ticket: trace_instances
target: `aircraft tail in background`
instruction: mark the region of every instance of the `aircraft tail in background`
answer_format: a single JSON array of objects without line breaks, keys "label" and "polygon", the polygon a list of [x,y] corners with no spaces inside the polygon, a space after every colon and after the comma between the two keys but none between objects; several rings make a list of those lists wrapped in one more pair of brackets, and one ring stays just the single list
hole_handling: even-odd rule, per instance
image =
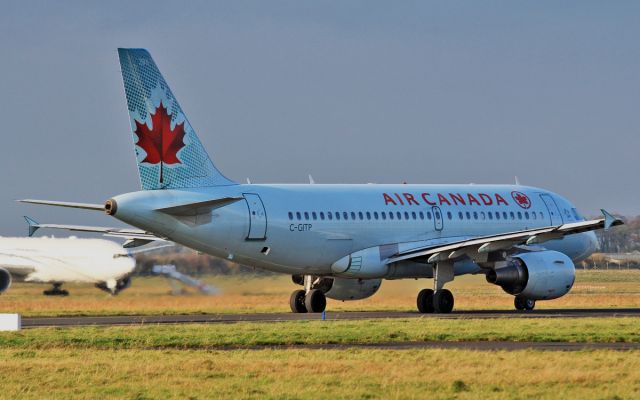
[{"label": "aircraft tail in background", "polygon": [[187,119],[179,104],[148,51],[144,49],[128,49],[120,48],[118,51],[133,136],[141,186],[145,190],[202,187],[235,184],[217,170]]}]

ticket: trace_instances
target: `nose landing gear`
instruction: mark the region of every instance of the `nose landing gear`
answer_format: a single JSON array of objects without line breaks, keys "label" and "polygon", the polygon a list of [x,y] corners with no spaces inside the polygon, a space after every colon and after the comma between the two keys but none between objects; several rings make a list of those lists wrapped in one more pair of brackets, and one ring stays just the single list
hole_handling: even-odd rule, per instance
[{"label": "nose landing gear", "polygon": [[523,298],[525,297],[516,296],[514,299],[514,305],[516,309],[516,310],[523,311],[530,311],[534,309],[535,307],[536,301],[531,299]]}]

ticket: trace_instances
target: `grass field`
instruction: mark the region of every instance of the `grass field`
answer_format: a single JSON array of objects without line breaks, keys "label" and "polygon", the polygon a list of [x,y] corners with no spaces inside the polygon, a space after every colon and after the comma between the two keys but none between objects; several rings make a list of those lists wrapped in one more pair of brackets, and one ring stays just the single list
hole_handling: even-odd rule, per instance
[{"label": "grass field", "polygon": [[[0,399],[84,398],[145,399],[178,399],[241,398],[254,399],[343,398],[366,399],[547,399],[568,398],[591,399],[640,399],[640,358],[637,351],[588,350],[575,352],[526,350],[516,351],[490,351],[415,349],[411,350],[354,348],[325,350],[276,348],[281,345],[379,343],[413,341],[506,341],[640,342],[638,318],[515,318],[495,319],[443,319],[425,318],[341,321],[297,321],[269,323],[158,325],[103,327],[45,328],[0,333]],[[220,296],[205,296],[194,293],[174,297],[166,280],[159,278],[141,278],[119,296],[110,296],[90,286],[69,285],[70,297],[42,297],[43,285],[17,284],[0,297],[0,311],[20,312],[25,315],[146,314],[225,312],[288,312],[288,296],[295,287],[287,277],[263,278],[210,277],[206,280],[223,290]],[[538,303],[538,308],[640,307],[640,271],[603,271],[579,271],[573,292],[559,300]],[[414,310],[416,291],[431,284],[429,280],[384,282],[381,291],[373,298],[354,302],[328,301],[330,310]],[[459,278],[449,286],[456,295],[456,309],[512,309],[512,298],[479,276]],[[257,350],[250,346],[268,346]]]},{"label": "grass field", "polygon": [[2,385],[0,398],[15,399],[69,398],[152,399],[209,399],[213,398],[294,399],[304,398],[325,399],[345,398],[356,399],[556,399],[565,398],[588,399],[632,399],[640,397],[640,358],[637,353],[608,351],[552,352],[525,351],[492,353],[457,350],[259,350],[209,351],[187,350],[146,350],[134,349],[119,351],[92,349],[56,348],[45,350],[0,349]]},{"label": "grass field", "polygon": [[438,320],[428,319],[341,321],[298,321],[275,323],[208,324],[119,327],[47,328],[0,334],[0,374],[3,378],[0,398],[120,398],[124,399],[207,398],[304,398],[409,399],[413,398],[458,399],[555,399],[559,398],[608,399],[638,398],[640,394],[640,358],[637,351],[507,351],[346,349],[335,350],[277,349],[245,350],[238,346],[314,343],[373,343],[414,340],[500,340],[605,342],[618,341],[639,342],[635,318],[576,318],[572,319],[511,319],[507,324],[500,320]]},{"label": "grass field", "polygon": [[[34,284],[16,283],[0,297],[0,312],[19,312],[26,316],[73,315],[175,314],[190,313],[282,312],[288,312],[288,297],[296,287],[287,276],[265,278],[253,277],[211,277],[203,279],[221,289],[222,293],[216,296],[206,296],[190,291],[187,295],[171,296],[171,287],[166,279],[157,277],[146,277],[134,279],[131,287],[114,297],[89,285],[65,285],[72,295],[66,297],[44,297],[41,292],[48,286]],[[556,300],[538,303],[537,308],[585,308],[640,307],[640,270],[579,270],[573,290],[566,296]],[[420,289],[432,285],[431,280],[403,280],[399,281],[384,281],[378,294],[368,299],[350,302],[328,301],[328,310],[339,311],[389,310],[406,311],[415,311],[415,297]],[[513,297],[504,293],[499,287],[485,283],[484,276],[463,276],[448,285],[455,295],[456,309],[513,309]]]}]

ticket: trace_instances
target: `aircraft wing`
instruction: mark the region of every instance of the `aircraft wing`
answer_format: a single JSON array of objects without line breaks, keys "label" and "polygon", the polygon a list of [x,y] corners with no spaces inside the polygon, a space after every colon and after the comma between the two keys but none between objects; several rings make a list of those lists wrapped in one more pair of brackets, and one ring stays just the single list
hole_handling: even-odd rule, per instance
[{"label": "aircraft wing", "polygon": [[519,245],[529,245],[538,244],[555,239],[560,239],[566,235],[601,229],[609,229],[610,227],[623,224],[623,221],[611,215],[606,210],[602,210],[603,218],[566,224],[505,233],[457,241],[449,243],[412,249],[398,253],[388,259],[387,264],[410,259],[426,259],[428,263],[457,259],[464,256],[470,256],[473,260],[479,255],[500,250],[506,250]]},{"label": "aircraft wing", "polygon": [[41,224],[26,216],[24,216],[29,226],[29,236],[32,236],[39,228],[57,229],[73,231],[101,233],[105,236],[127,239],[126,240],[122,247],[128,248],[141,246],[149,243],[158,241],[163,242],[167,242],[166,238],[159,237],[149,232],[137,229],[136,229],[101,227],[74,225],[48,224]]}]

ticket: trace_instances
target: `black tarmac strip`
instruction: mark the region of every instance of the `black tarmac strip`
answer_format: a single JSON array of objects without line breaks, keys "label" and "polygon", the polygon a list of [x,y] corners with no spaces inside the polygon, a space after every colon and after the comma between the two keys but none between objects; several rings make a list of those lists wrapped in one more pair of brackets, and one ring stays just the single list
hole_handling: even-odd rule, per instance
[{"label": "black tarmac strip", "polygon": [[[62,317],[23,317],[22,322],[22,328],[48,327],[101,326],[160,324],[213,323],[262,322],[275,322],[309,320],[318,320],[322,319],[322,314],[266,313],[253,313],[251,314],[206,314],[184,315],[144,315],[122,316],[84,316]],[[326,320],[352,320],[402,318],[474,319],[515,318],[554,318],[605,317],[640,317],[640,309],[546,309],[526,312],[516,311],[485,310],[459,311],[448,314],[421,314],[417,312],[396,312],[378,311],[356,312],[326,312],[325,316]]]}]

